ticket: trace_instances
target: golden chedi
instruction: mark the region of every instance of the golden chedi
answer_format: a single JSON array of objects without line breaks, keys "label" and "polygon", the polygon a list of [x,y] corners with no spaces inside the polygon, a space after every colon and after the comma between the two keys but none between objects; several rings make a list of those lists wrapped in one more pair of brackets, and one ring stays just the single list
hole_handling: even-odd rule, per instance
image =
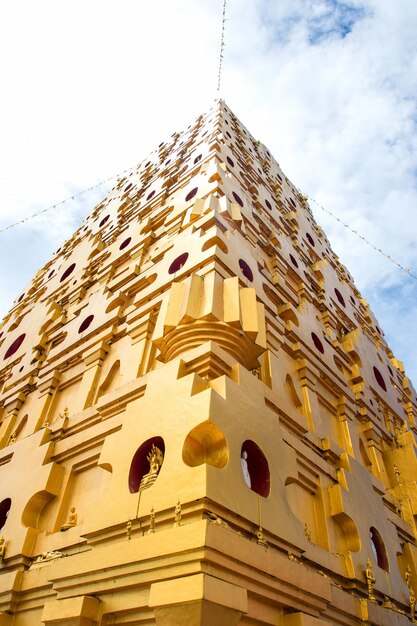
[{"label": "golden chedi", "polygon": [[0,626],[118,626],[138,624],[224,626],[258,624],[276,626],[374,625],[404,626],[415,620],[417,512],[416,395],[400,361],[394,357],[372,312],[314,220],[305,198],[288,180],[266,147],[254,138],[221,100],[184,132],[175,134],[118,183],[19,296],[0,327]]}]

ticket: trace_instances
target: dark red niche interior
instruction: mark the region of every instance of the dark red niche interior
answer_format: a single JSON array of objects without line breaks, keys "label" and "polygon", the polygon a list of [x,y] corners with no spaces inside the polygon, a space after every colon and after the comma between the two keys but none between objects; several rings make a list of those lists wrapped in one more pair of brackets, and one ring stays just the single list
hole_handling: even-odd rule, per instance
[{"label": "dark red niche interior", "polygon": [[272,206],[268,199],[266,199],[265,202],[266,205],[269,210],[272,210]]},{"label": "dark red niche interior", "polygon": [[378,326],[375,326],[375,328],[378,334],[381,335],[381,331]]},{"label": "dark red niche interior", "polygon": [[227,160],[228,164],[232,166],[233,168],[234,166],[234,161],[230,158],[232,157],[227,156]]},{"label": "dark red niche interior", "polygon": [[0,334],[0,338],[1,338],[4,332],[5,331],[1,331]]},{"label": "dark red niche interior", "polygon": [[373,372],[376,380],[380,387],[385,391],[387,391],[387,390],[384,378],[383,377],[379,370],[378,371],[377,367],[373,366]]},{"label": "dark red niche interior", "polygon": [[171,159],[168,159],[165,164],[165,166],[168,166],[171,161]]},{"label": "dark red niche interior", "polygon": [[297,269],[298,267],[298,263],[294,256],[291,253],[290,255],[289,254],[290,258],[290,259],[293,264]]},{"label": "dark red niche interior", "polygon": [[107,215],[100,221],[99,226],[100,227],[104,226],[104,224],[108,221],[110,216],[108,215]]},{"label": "dark red niche interior", "polygon": [[152,191],[148,194],[148,195],[146,199],[149,200],[155,195],[155,190],[154,190]]},{"label": "dark red niche interior", "polygon": [[289,198],[289,202],[291,203],[294,208],[296,208],[296,204],[294,200],[292,199],[294,198]]},{"label": "dark red niche interior", "polygon": [[353,305],[357,304],[356,303],[355,299],[352,297],[354,296],[350,296],[350,300]]},{"label": "dark red niche interior", "polygon": [[129,183],[124,189],[124,192],[130,191],[128,190],[131,189],[133,185],[131,184],[133,183]]},{"label": "dark red niche interior", "polygon": [[146,440],[136,451],[132,459],[129,472],[128,483],[130,493],[137,493],[142,479],[150,470],[150,465],[147,458],[153,445],[159,448],[164,455],[165,451],[165,446],[163,438],[158,436]]},{"label": "dark red niche interior", "polygon": [[145,164],[145,168],[147,168],[151,163],[151,161],[149,161]]},{"label": "dark red niche interior", "polygon": [[187,202],[194,198],[196,195],[198,191],[198,187],[195,187],[186,195],[185,200]]},{"label": "dark red niche interior", "polygon": [[394,375],[393,372],[392,368],[389,366],[388,365],[388,369],[392,377]]},{"label": "dark red niche interior", "polygon": [[188,259],[189,253],[185,252],[176,258],[171,264],[169,268],[168,273],[171,274],[175,273],[181,269]]},{"label": "dark red niche interior", "polygon": [[48,279],[52,277],[55,271],[53,268],[49,273],[48,275]]},{"label": "dark red niche interior", "polygon": [[194,164],[198,163],[202,158],[202,154],[198,155],[194,160]]},{"label": "dark red niche interior", "polygon": [[345,301],[340,291],[336,288],[334,289],[336,297],[340,304],[344,307],[346,306]]},{"label": "dark red niche interior", "polygon": [[377,562],[379,567],[384,570],[388,572],[389,570],[389,564],[384,542],[383,541],[381,536],[377,529],[371,526],[370,531],[370,539],[372,551]]},{"label": "dark red niche interior", "polygon": [[25,294],[24,293],[22,294],[21,295],[18,299],[18,303],[19,301],[20,303],[23,298]]},{"label": "dark red niche interior", "polygon": [[318,351],[322,354],[324,354],[324,348],[323,344],[317,335],[313,332],[312,331],[311,335],[313,342]]},{"label": "dark red niche interior", "polygon": [[251,489],[263,497],[268,497],[270,492],[270,475],[269,466],[266,458],[259,446],[253,440],[247,440],[242,444],[241,451],[241,458],[243,458],[243,453],[246,452],[247,456],[246,460],[251,482]]},{"label": "dark red niche interior", "polygon": [[10,498],[6,498],[0,502],[0,531],[2,530],[7,520],[8,516],[11,506],[12,502]]},{"label": "dark red niche interior", "polygon": [[228,132],[230,131],[226,131],[226,136],[231,139],[232,137],[230,133]]},{"label": "dark red niche interior", "polygon": [[239,259],[239,265],[242,272],[247,279],[251,282],[253,281],[253,273],[250,267],[243,259]]},{"label": "dark red niche interior", "polygon": [[308,241],[314,248],[315,244],[315,243],[312,237],[308,232],[306,235],[307,242]]},{"label": "dark red niche interior", "polygon": [[129,237],[123,241],[119,247],[119,250],[122,250],[128,246],[131,241],[131,237]]},{"label": "dark red niche interior", "polygon": [[8,359],[8,358],[14,354],[15,354],[22,344],[26,336],[25,332],[14,340],[14,341],[9,347],[4,356],[4,360]]},{"label": "dark red niche interior", "polygon": [[71,275],[71,274],[74,270],[76,265],[75,263],[72,263],[65,271],[62,275],[60,279],[60,282],[62,282]]},{"label": "dark red niche interior", "polygon": [[236,202],[242,207],[244,206],[243,200],[240,197],[236,192],[233,192],[233,196]]},{"label": "dark red niche interior", "polygon": [[81,324],[78,330],[78,333],[81,333],[88,329],[88,328],[91,324],[94,318],[94,316],[95,315],[91,314],[85,318]]}]

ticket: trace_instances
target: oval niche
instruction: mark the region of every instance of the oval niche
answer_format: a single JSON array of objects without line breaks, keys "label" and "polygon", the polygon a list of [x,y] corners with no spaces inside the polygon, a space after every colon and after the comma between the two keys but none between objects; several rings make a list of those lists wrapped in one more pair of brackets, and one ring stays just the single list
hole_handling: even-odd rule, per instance
[{"label": "oval niche", "polygon": [[164,441],[160,435],[147,440],[138,448],[133,457],[131,462],[128,480],[128,484],[130,493],[136,493],[152,486],[158,476],[160,470],[164,459],[165,449]]},{"label": "oval niche", "polygon": [[241,460],[242,472],[245,482],[250,489],[266,499],[270,495],[270,474],[268,462],[264,454],[258,445],[253,440],[247,440],[242,444],[241,451]]}]

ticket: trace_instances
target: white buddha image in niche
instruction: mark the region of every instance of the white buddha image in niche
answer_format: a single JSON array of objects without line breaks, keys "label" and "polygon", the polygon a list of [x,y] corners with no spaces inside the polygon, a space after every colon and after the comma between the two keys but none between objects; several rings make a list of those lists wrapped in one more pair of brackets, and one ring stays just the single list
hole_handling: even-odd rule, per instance
[{"label": "white buddha image in niche", "polygon": [[249,471],[248,466],[247,460],[248,456],[247,452],[245,450],[242,452],[241,459],[241,463],[242,471],[245,482],[250,489],[251,487],[251,479]]}]

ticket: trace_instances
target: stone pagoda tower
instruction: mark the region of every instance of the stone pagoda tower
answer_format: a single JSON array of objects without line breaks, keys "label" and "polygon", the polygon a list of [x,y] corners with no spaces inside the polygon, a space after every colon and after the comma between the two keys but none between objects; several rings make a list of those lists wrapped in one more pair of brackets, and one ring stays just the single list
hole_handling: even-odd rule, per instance
[{"label": "stone pagoda tower", "polygon": [[173,136],[117,185],[37,275],[0,326],[0,626],[104,626],[108,625],[209,626],[261,625],[288,626],[404,626],[414,619],[417,588],[416,394],[399,361],[393,356],[370,309],[315,222],[305,199],[292,185],[264,145],[254,139],[223,102],[219,101],[184,132]]}]

